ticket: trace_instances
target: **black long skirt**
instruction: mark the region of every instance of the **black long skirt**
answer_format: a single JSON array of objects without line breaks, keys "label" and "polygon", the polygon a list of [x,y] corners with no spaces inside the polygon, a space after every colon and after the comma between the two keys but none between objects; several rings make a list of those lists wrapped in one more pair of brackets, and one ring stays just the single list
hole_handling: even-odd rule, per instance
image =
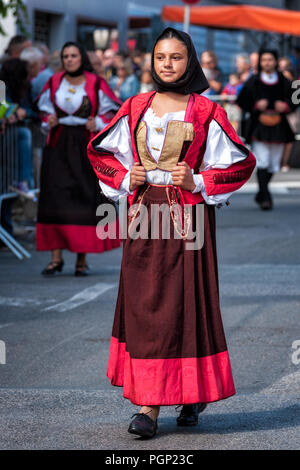
[{"label": "black long skirt", "polygon": [[[175,237],[174,233],[178,230],[178,219],[169,218],[170,224],[170,238],[163,237],[161,216],[159,234],[158,238],[128,236],[124,243],[119,288],[111,340],[107,373],[112,385],[123,387],[123,395],[136,405],[172,405],[211,402],[226,398],[233,395],[235,391],[220,310],[215,232],[215,217],[214,206],[203,204],[203,218],[204,242],[202,248],[188,250],[186,244],[191,242],[183,237]],[[153,205],[171,205],[176,204],[171,186],[159,186],[146,184],[146,191],[139,201],[147,210],[148,236],[151,231]],[[197,221],[196,214],[197,206],[192,206],[193,230]],[[134,217],[130,216],[128,233],[130,233]]]},{"label": "black long skirt", "polygon": [[67,249],[77,253],[96,253],[119,247],[121,243],[118,234],[118,219],[115,220],[116,228],[110,232],[116,234],[116,238],[97,237],[96,227],[101,218],[96,216],[96,209],[100,204],[108,202],[107,198],[101,193],[98,180],[88,159],[86,149],[89,135],[84,126],[61,126],[55,146],[47,145],[44,150],[41,169],[40,190],[36,231],[37,250]]}]

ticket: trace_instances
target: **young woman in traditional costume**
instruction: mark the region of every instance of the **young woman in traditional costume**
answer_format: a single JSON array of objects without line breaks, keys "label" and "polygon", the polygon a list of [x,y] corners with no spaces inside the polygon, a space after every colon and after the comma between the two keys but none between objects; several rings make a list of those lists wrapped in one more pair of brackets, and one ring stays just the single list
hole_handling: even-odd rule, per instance
[{"label": "young woman in traditional costume", "polygon": [[285,145],[293,142],[295,138],[287,118],[288,114],[295,110],[296,106],[292,102],[292,91],[291,83],[278,69],[278,55],[276,51],[271,49],[261,49],[259,53],[258,72],[247,80],[238,96],[237,103],[249,116],[245,122],[242,132],[246,142],[250,143],[257,160],[257,177],[259,189],[254,199],[262,210],[272,210],[273,202],[269,188],[269,184],[274,174],[279,171]]},{"label": "young woman in traditional costume", "polygon": [[41,273],[45,275],[52,275],[57,271],[61,271],[63,266],[62,248],[77,253],[75,275],[82,276],[87,274],[86,253],[100,253],[120,246],[120,239],[101,239],[97,237],[96,226],[100,219],[95,216],[98,205],[108,200],[100,191],[98,181],[89,163],[86,150],[87,144],[96,131],[103,129],[120,108],[121,103],[115,96],[104,79],[91,72],[91,67],[85,51],[76,43],[68,42],[62,48],[61,55],[64,71],[53,75],[47,83],[37,101],[37,106],[42,114],[43,126],[49,130],[47,145],[44,150],[41,172],[40,191],[36,230],[37,250],[52,250],[52,259],[48,266]]},{"label": "young woman in traditional costume", "polygon": [[[112,384],[123,387],[123,396],[142,408],[130,423],[129,432],[150,437],[156,433],[159,407],[169,405],[183,405],[177,425],[195,425],[198,421],[198,414],[207,403],[227,398],[235,392],[220,311],[215,233],[215,205],[225,203],[229,196],[247,181],[255,166],[255,158],[242,143],[228,121],[224,109],[200,95],[208,86],[189,35],[168,27],[157,39],[152,56],[152,73],[156,91],[139,95],[126,101],[110,124],[89,143],[88,154],[104,193],[113,200],[127,195],[130,206],[128,234],[142,206],[147,209],[148,235],[151,231],[151,212],[156,204],[165,204],[176,209],[170,217],[170,238],[163,238],[161,226],[158,239],[127,236],[124,243],[119,289],[112,334],[107,374]],[[175,217],[177,208],[188,204],[192,206],[193,228],[197,206],[202,205],[204,213],[204,243],[201,249],[187,249],[187,240],[180,217]]]}]

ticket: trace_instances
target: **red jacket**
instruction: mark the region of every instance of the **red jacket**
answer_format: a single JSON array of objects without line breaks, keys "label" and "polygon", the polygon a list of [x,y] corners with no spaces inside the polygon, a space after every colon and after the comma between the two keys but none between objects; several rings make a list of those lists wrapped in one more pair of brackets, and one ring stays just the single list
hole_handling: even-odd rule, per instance
[{"label": "red jacket", "polygon": [[[195,174],[200,173],[203,177],[207,196],[231,192],[240,188],[250,177],[255,167],[256,161],[254,156],[242,142],[229,122],[225,111],[221,106],[198,94],[193,93],[189,101],[184,121],[193,123],[195,136],[183,160],[193,169]],[[118,190],[122,181],[128,171],[113,154],[104,149],[96,148],[108,133],[122,117],[128,115],[132,142],[134,161],[141,163],[137,150],[135,132],[142,117],[150,105],[156,92],[149,92],[129,98],[123,105],[107,127],[100,132],[88,144],[88,156],[98,178],[106,184]],[[220,125],[232,142],[245,154],[245,159],[225,169],[214,169],[198,172],[205,152],[209,124],[213,118]],[[185,202],[189,204],[194,204],[204,201],[201,192],[193,193],[187,190],[182,190]],[[139,187],[128,198],[129,204],[134,203]]]},{"label": "red jacket", "polygon": [[[99,102],[98,101],[98,91],[101,90],[114,102],[121,106],[121,102],[115,95],[105,80],[93,73],[84,71],[85,79],[86,77],[85,88],[86,92],[91,104],[91,116],[95,117],[97,114]],[[52,103],[55,103],[55,95],[67,71],[63,71],[54,74],[47,82],[43,88],[40,94],[35,101],[35,106],[37,107],[38,100],[44,92],[50,89],[50,96]],[[54,147],[57,141],[57,137],[61,130],[61,126],[57,126],[51,129],[48,135],[47,144]],[[48,122],[49,114],[43,112],[39,112],[41,120],[44,122]],[[110,121],[112,116],[108,112],[107,115],[102,115],[100,116],[104,122],[108,124]]]}]

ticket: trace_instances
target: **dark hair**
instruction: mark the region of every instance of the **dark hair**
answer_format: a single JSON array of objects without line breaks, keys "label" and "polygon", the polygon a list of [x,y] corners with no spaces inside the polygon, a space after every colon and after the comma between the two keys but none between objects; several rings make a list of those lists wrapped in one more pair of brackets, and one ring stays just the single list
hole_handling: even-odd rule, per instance
[{"label": "dark hair", "polygon": [[17,46],[20,46],[25,42],[29,40],[29,38],[24,35],[14,35],[16,36],[12,37],[5,51],[5,53],[10,54],[12,49]]},{"label": "dark hair", "polygon": [[5,61],[2,66],[0,73],[0,79],[4,81],[6,85],[8,94],[10,99],[15,103],[19,103],[30,90],[30,83],[28,77],[28,71],[27,62],[18,58],[13,58]]},{"label": "dark hair", "polygon": [[81,57],[81,66],[80,68],[85,71],[92,72],[94,72],[93,68],[88,57],[87,53],[83,47],[79,44],[75,42],[69,41],[68,40],[63,46],[61,50],[61,60],[63,65],[63,55],[64,49],[68,48],[69,47],[75,47],[79,50]]},{"label": "dark hair", "polygon": [[158,42],[165,39],[170,39],[174,38],[176,39],[186,46],[186,44],[182,38],[177,32],[176,30],[167,28],[161,35]]}]

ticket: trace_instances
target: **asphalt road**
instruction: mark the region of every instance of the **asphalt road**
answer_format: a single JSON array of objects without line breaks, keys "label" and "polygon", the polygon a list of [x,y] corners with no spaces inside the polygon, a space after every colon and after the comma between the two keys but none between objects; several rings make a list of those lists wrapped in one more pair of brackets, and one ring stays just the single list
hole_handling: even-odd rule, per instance
[{"label": "asphalt road", "polygon": [[121,248],[101,255],[88,256],[92,274],[87,278],[74,278],[74,255],[65,253],[66,264],[63,273],[51,279],[44,279],[39,273],[48,261],[48,254],[35,252],[32,233],[20,239],[32,254],[31,259],[20,261],[6,249],[0,251],[0,449],[104,449],[109,450],[158,449],[163,450],[222,449],[227,450],[300,449],[300,331],[299,324],[300,302],[300,172],[296,170],[287,175],[278,175],[273,186],[275,207],[272,212],[261,212],[253,202],[254,179],[232,198],[230,206],[217,210],[219,271],[222,313],[237,393],[234,397],[209,405],[200,418],[198,427],[184,429],[176,427],[176,407],[163,407],[159,419],[159,432],[154,439],[147,441],[135,437],[127,432],[130,416],[139,409],[122,397],[122,389],[112,387],[106,377],[107,358],[119,277]]}]

